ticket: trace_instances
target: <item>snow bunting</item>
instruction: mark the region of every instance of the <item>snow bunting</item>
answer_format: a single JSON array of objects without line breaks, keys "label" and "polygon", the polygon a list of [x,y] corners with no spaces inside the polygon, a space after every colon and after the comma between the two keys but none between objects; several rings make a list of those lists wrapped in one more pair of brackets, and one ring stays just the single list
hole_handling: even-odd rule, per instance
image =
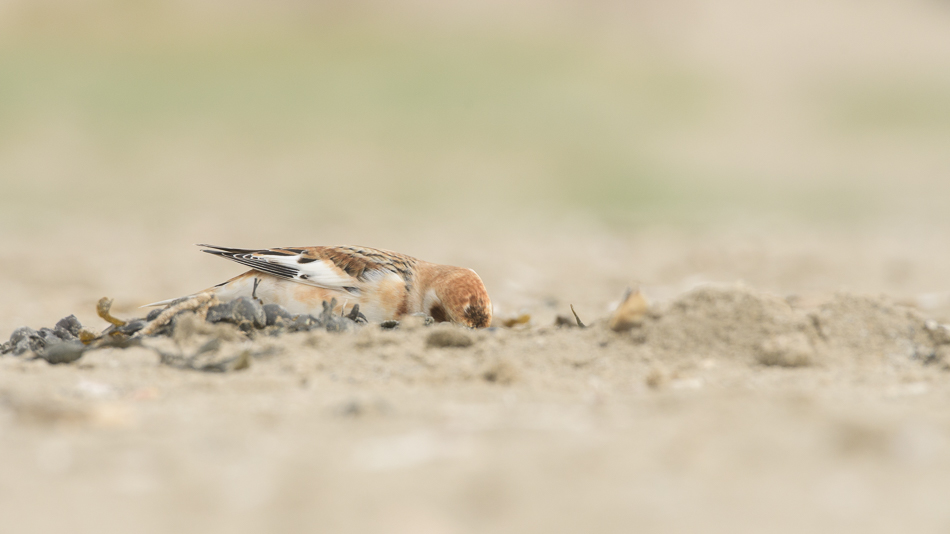
[{"label": "snow bunting", "polygon": [[[359,310],[369,321],[380,322],[419,312],[426,313],[439,322],[447,321],[475,328],[488,327],[492,319],[492,306],[484,284],[474,270],[430,263],[403,254],[367,247],[343,246],[290,247],[255,250],[200,245],[203,251],[248,266],[251,270],[207,290],[223,301],[245,296],[258,298],[265,304],[276,303],[294,314],[319,314],[322,310],[322,302],[337,299],[342,314],[348,305],[359,304]],[[164,305],[170,303],[172,299],[148,305]]]}]

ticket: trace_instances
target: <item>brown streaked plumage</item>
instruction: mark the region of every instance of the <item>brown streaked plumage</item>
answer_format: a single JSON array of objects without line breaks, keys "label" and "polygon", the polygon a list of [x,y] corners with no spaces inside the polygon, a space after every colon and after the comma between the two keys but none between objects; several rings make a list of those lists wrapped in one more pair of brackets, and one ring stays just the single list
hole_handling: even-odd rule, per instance
[{"label": "brown streaked plumage", "polygon": [[[408,314],[425,312],[438,321],[447,321],[475,328],[490,326],[492,315],[491,301],[483,283],[474,270],[426,262],[400,253],[366,247],[348,246],[287,247],[268,249],[242,249],[201,245],[204,252],[224,257],[250,267],[249,271],[207,290],[225,301],[253,294],[265,303],[277,303],[293,314],[320,314],[323,301],[338,300],[339,311],[358,303],[361,311],[373,323],[400,318]],[[152,305],[167,304],[169,299]]]}]

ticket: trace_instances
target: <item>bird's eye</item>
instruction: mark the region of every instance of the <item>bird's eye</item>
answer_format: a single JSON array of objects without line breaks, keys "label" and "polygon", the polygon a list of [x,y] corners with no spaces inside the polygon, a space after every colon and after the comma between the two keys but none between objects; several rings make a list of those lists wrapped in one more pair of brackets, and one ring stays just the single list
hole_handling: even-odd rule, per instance
[{"label": "bird's eye", "polygon": [[440,304],[435,304],[430,307],[429,314],[436,322],[445,322],[448,318],[445,310]]}]

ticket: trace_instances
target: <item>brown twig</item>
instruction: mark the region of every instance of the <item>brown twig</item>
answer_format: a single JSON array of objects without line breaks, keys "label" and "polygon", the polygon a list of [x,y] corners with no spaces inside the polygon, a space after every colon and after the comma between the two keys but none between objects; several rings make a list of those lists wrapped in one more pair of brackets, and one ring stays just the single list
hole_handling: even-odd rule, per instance
[{"label": "brown twig", "polygon": [[581,328],[586,328],[586,325],[583,323],[574,309],[573,305],[571,303],[570,307],[575,319],[577,323],[577,326]]},{"label": "brown twig", "polygon": [[218,301],[214,294],[206,292],[195,295],[174,305],[170,306],[165,310],[156,318],[136,333],[134,337],[140,337],[150,335],[169,323],[174,316],[183,311],[188,310],[195,310],[200,313],[203,310],[206,314],[208,308]]}]

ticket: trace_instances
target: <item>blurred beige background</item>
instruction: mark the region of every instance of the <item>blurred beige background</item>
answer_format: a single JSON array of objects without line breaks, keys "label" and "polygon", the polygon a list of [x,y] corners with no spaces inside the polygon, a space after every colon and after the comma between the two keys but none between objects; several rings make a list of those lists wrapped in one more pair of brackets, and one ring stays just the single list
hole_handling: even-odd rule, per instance
[{"label": "blurred beige background", "polygon": [[11,302],[0,315],[0,337],[20,324],[52,321],[109,294],[121,309],[201,289],[237,271],[198,253],[191,245],[204,242],[243,247],[352,243],[401,250],[430,260],[471,265],[485,277],[501,311],[516,311],[560,291],[565,299],[597,305],[598,314],[626,283],[660,286],[693,277],[749,281],[780,291],[841,288],[894,292],[947,306],[946,259],[950,157],[950,4],[924,0],[767,2],[677,0],[672,2],[236,2],[6,1],[0,4],[0,221],[2,290]]},{"label": "blurred beige background", "polygon": [[[198,252],[195,242],[244,247],[361,243],[473,268],[484,278],[499,318],[530,312],[532,328],[486,332],[471,350],[425,349],[421,332],[398,332],[389,346],[367,328],[355,336],[283,336],[277,356],[257,358],[248,371],[220,375],[172,370],[145,349],[93,351],[68,367],[8,356],[0,357],[0,523],[27,532],[287,532],[321,527],[353,532],[670,532],[947,532],[950,374],[938,362],[870,353],[791,370],[696,352],[669,361],[611,331],[546,328],[572,304],[589,323],[603,317],[627,285],[639,285],[654,304],[707,282],[745,283],[759,299],[796,294],[804,307],[839,290],[880,295],[917,307],[922,316],[950,321],[950,2],[934,0],[405,1],[401,2],[0,0],[0,341],[20,325],[49,326],[72,312],[94,329],[106,326],[92,311],[100,296],[114,297],[117,316],[143,315],[140,304],[194,292],[240,272],[240,267]],[[519,373],[508,385],[488,379],[482,368],[506,363]]]}]

